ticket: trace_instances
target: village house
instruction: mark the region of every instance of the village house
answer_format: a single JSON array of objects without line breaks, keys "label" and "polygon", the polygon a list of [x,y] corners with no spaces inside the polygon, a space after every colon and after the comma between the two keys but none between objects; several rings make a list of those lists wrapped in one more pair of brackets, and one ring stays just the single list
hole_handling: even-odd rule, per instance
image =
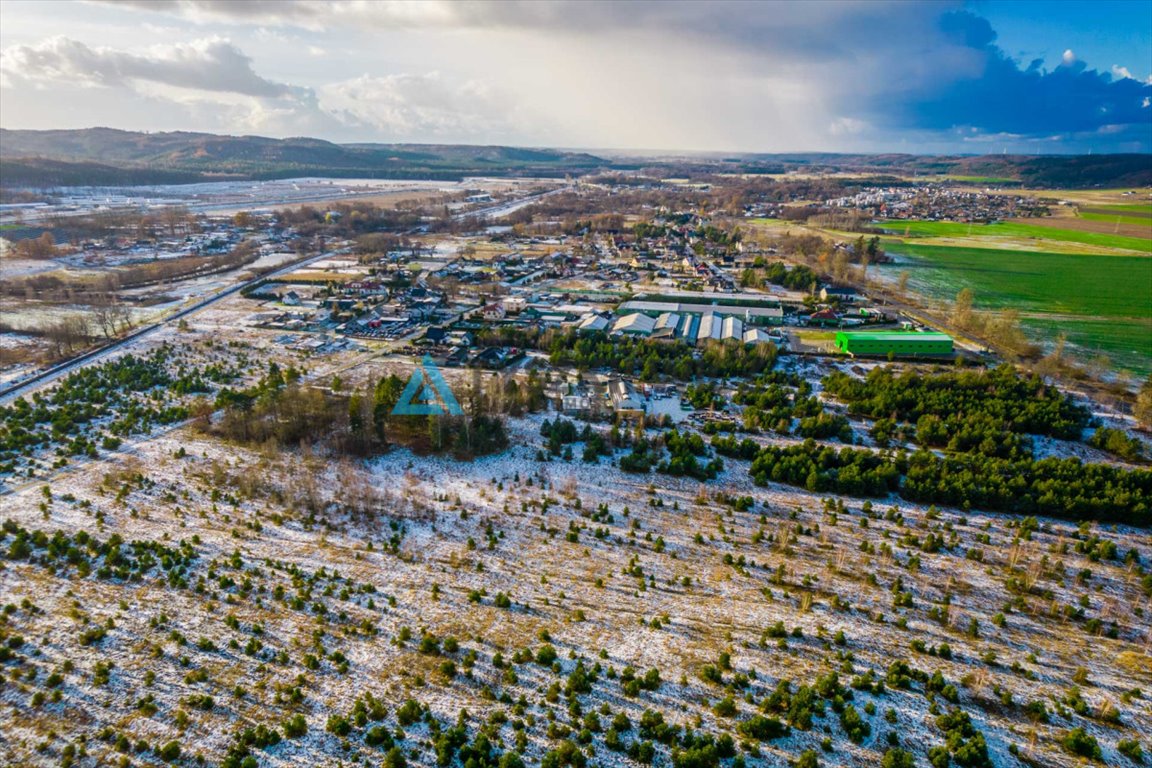
[{"label": "village house", "polygon": [[479,314],[485,321],[492,322],[497,322],[503,320],[506,315],[506,311],[503,305],[499,303],[492,303],[484,306],[479,310]]},{"label": "village house", "polygon": [[619,414],[626,416],[635,416],[642,417],[645,411],[644,404],[629,382],[619,379],[612,379],[607,386],[607,397],[613,409]]}]

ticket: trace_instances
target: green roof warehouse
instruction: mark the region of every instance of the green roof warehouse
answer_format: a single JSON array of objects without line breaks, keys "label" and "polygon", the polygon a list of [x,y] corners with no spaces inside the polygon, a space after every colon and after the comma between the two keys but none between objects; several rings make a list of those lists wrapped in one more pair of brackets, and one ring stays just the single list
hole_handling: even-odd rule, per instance
[{"label": "green roof warehouse", "polygon": [[900,357],[932,356],[951,355],[953,351],[953,338],[946,334],[937,332],[890,331],[892,332],[837,332],[835,339],[835,347],[846,354],[854,356],[885,356],[892,355]]}]

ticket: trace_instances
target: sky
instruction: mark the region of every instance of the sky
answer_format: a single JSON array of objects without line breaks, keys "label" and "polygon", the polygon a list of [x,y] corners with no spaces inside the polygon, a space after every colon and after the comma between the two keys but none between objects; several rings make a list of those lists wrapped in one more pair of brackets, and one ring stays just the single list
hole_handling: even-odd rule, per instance
[{"label": "sky", "polygon": [[527,0],[511,2],[354,0],[5,0],[0,3],[0,127],[33,129],[103,127],[153,131],[189,130],[239,135],[310,136],[341,142],[495,144],[612,150],[751,152],[1073,153],[1152,152],[1152,0],[930,0],[695,0],[671,1]]}]

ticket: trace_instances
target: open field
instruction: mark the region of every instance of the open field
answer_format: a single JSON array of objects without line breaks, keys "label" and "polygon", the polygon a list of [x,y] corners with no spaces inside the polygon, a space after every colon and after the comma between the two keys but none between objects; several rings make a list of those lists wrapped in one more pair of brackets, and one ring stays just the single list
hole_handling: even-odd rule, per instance
[{"label": "open field", "polygon": [[905,243],[886,246],[898,262],[880,267],[882,273],[895,274],[906,269],[912,273],[912,285],[935,299],[951,300],[960,288],[969,287],[975,294],[979,309],[1014,308],[1025,314],[1027,325],[1048,331],[1066,332],[1069,342],[1087,351],[1104,351],[1120,366],[1144,374],[1152,369],[1152,305],[1149,301],[1149,288],[1152,284],[1152,260],[1137,257],[1035,252],[992,248],[964,248]]},{"label": "open field", "polygon": [[1040,219],[1034,221],[1041,222],[1040,226],[1047,226],[1059,229],[1070,229],[1080,231],[1134,237],[1152,238],[1152,219],[1133,215],[1099,214],[1085,213],[1075,218],[1057,219]]},{"label": "open field", "polygon": [[1100,248],[1117,249],[1152,255],[1152,241],[1147,238],[1079,231],[1072,229],[1057,229],[1029,220],[1029,224],[1021,221],[1001,222],[986,225],[955,222],[920,221],[899,221],[887,222],[882,226],[885,230],[904,237],[916,237],[977,238],[990,242],[1010,241],[1004,245],[1046,247],[1048,241],[1083,244]]},{"label": "open field", "polygon": [[1146,188],[1084,189],[1047,189],[1029,188],[1011,190],[1011,194],[1017,194],[1045,198],[1052,198],[1063,200],[1083,206],[1095,205],[1142,206],[1152,205],[1152,189]]},{"label": "open field", "polygon": [[1092,319],[1084,317],[1066,317],[1048,313],[1024,313],[1023,324],[1026,329],[1033,329],[1048,338],[1056,338],[1061,333],[1066,333],[1069,343],[1079,348],[1082,357],[1089,357],[1097,353],[1102,354],[1117,367],[1125,368],[1144,375],[1152,370],[1152,318],[1132,318]]},{"label": "open field", "polygon": [[811,344],[832,343],[835,339],[836,331],[813,330],[806,329],[796,331],[796,336],[805,343]]},{"label": "open field", "polygon": [[1080,218],[1089,220],[1102,221],[1118,221],[1123,224],[1137,224],[1152,228],[1152,213],[1146,213],[1142,211],[1119,211],[1106,208],[1085,209],[1080,214]]},{"label": "open field", "polygon": [[[56,764],[65,744],[84,736],[94,759],[114,762],[119,744],[151,743],[138,760],[160,753],[202,754],[214,764],[230,750],[270,766],[379,764],[394,742],[411,766],[430,767],[450,751],[431,721],[491,728],[492,739],[536,766],[565,737],[585,740],[601,766],[636,768],[649,764],[624,748],[647,741],[660,766],[672,765],[654,722],[706,734],[733,732],[750,765],[784,766],[808,749],[826,765],[875,766],[889,745],[900,742],[924,764],[927,750],[965,733],[982,765],[1078,765],[1060,742],[1072,726],[1087,728],[1108,764],[1121,764],[1120,743],[1148,732],[1147,686],[1147,600],[1122,553],[1147,553],[1147,532],[1122,526],[1089,527],[1043,518],[1028,530],[1004,515],[838,500],[786,486],[752,484],[747,460],[732,459],[716,485],[662,475],[628,475],[610,464],[534,460],[542,414],[513,421],[513,448],[468,464],[396,450],[364,462],[333,463],[309,452],[279,454],[229,445],[186,428],[153,438],[82,473],[55,479],[47,496],[35,482],[8,498],[6,516],[25,529],[126,536],[158,550],[178,571],[122,578],[79,545],[68,553],[80,565],[51,563],[35,538],[31,559],[8,537],[0,586],[20,608],[7,619],[21,654],[6,665],[23,676],[5,689],[7,756],[16,764]],[[236,723],[278,729],[276,742],[237,746]],[[764,713],[792,725],[748,738]],[[355,702],[368,691],[384,704],[357,720]],[[746,494],[752,508],[733,507],[734,494]],[[1083,616],[1069,619],[1063,606],[1078,606]],[[629,687],[650,670],[653,683]]]},{"label": "open field", "polygon": [[1107,206],[1096,209],[1088,209],[1104,212],[1116,211],[1118,212],[1138,214],[1145,216],[1152,216],[1152,203],[1142,203],[1138,204],[1124,204]]}]

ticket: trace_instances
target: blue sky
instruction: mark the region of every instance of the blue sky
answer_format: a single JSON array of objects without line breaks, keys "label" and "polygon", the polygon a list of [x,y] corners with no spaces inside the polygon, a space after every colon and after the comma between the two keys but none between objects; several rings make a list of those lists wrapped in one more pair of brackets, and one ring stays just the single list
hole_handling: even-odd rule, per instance
[{"label": "blue sky", "polygon": [[188,130],[276,136],[311,135],[338,141],[505,144],[603,149],[963,153],[1006,152],[1040,153],[1152,151],[1152,0],[1113,2],[962,0],[820,0],[682,0],[678,2],[552,0],[394,2],[390,0],[102,0],[51,3],[5,0],[0,6],[0,126],[11,128],[73,128],[99,125],[138,130]]},{"label": "blue sky", "polygon": [[1108,69],[1113,65],[1127,66],[1136,70],[1142,61],[1145,70],[1152,70],[1152,3],[1139,0],[975,0],[965,4],[969,10],[987,19],[998,34],[999,44],[1009,55],[1024,61],[1042,56],[1050,66],[1058,64],[1064,51],[1070,48],[1081,58],[1099,68]]}]

